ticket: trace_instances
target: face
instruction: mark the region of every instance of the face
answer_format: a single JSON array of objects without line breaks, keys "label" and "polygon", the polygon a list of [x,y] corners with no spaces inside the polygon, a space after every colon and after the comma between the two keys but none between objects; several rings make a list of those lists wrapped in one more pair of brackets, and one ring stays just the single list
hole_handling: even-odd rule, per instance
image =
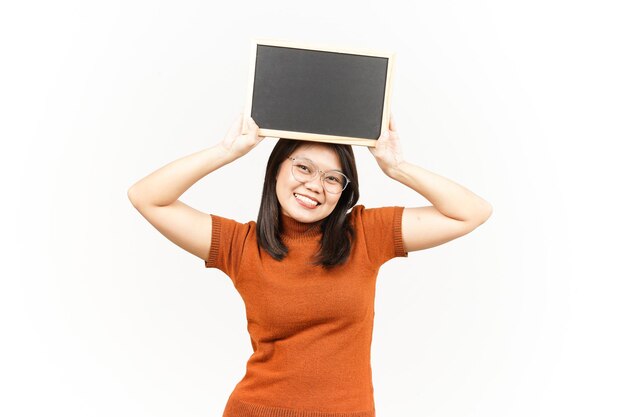
[{"label": "face", "polygon": [[[320,173],[314,180],[304,183],[297,181],[292,174],[292,160],[286,158],[279,168],[276,186],[277,197],[281,207],[282,212],[286,215],[304,223],[309,223],[324,219],[333,211],[342,194],[336,194],[328,193],[323,187]],[[320,144],[308,144],[299,146],[290,156],[307,158],[314,162],[321,171],[342,170],[340,159],[332,149]],[[310,209],[296,198],[295,194],[301,194],[309,197],[322,204]]]}]

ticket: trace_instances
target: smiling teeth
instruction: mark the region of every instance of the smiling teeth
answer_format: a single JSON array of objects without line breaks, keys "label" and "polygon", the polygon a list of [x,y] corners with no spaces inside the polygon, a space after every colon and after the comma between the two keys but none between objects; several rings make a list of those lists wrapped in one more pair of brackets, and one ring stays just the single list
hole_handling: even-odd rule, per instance
[{"label": "smiling teeth", "polygon": [[308,198],[297,193],[294,193],[296,197],[303,201],[312,205],[317,206],[318,204],[318,203]]}]

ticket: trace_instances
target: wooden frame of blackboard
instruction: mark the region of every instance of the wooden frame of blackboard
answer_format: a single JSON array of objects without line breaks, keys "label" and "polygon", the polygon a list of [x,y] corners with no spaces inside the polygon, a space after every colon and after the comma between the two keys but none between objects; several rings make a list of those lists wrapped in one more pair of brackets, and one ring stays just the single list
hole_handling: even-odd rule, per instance
[{"label": "wooden frame of blackboard", "polygon": [[[395,53],[368,49],[359,49],[341,46],[316,44],[279,40],[253,39],[251,43],[250,65],[248,90],[245,103],[244,116],[250,116],[258,123],[260,136],[295,139],[300,140],[368,146],[372,147],[376,145],[377,140],[384,127],[388,126],[390,109],[389,105],[390,101],[395,59]],[[300,53],[302,57],[307,52],[317,52],[317,56],[332,56],[327,54],[318,54],[322,52],[341,54],[341,59],[359,59],[359,66],[371,61],[376,63],[378,72],[371,72],[379,75],[374,78],[376,88],[374,88],[376,100],[370,100],[367,104],[368,112],[364,114],[362,109],[358,108],[359,114],[365,116],[368,122],[367,135],[351,135],[315,132],[293,129],[278,129],[265,126],[262,120],[257,120],[258,111],[253,114],[255,107],[255,99],[258,95],[261,87],[257,76],[257,64],[260,47],[273,47],[260,50],[280,49],[281,53]],[[247,124],[244,117],[242,128],[242,133],[247,135]],[[359,91],[356,82],[352,91]],[[352,103],[360,103],[363,108],[363,101],[356,100]],[[266,70],[265,76],[273,73]],[[384,68],[384,75],[379,69]]]}]

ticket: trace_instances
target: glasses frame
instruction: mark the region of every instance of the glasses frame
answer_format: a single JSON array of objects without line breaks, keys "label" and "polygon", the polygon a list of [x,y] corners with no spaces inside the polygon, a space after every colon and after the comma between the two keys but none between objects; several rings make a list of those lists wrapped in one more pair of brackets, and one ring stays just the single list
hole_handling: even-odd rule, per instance
[{"label": "glasses frame", "polygon": [[[307,159],[307,161],[311,163],[315,169],[315,177],[309,181],[315,181],[319,175],[324,190],[332,194],[341,194],[347,187],[351,180],[344,174],[335,170],[326,171],[319,170],[319,168],[314,162]],[[342,175],[346,178],[346,183],[345,181],[344,187],[341,191],[336,193],[328,190],[326,187],[325,182],[323,181],[325,177],[327,172],[335,172]],[[306,159],[304,158],[300,158],[288,157],[292,162],[291,173],[295,180],[299,182],[304,183],[296,178],[296,176],[294,172],[295,162],[298,159]]]}]

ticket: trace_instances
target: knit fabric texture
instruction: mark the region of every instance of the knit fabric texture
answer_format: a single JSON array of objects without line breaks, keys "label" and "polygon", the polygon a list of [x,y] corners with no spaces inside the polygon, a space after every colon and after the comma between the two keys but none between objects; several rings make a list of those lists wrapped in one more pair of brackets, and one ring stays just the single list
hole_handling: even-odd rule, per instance
[{"label": "knit fabric texture", "polygon": [[347,216],[356,231],[347,263],[328,271],[311,263],[320,243],[322,222],[302,223],[281,213],[282,238],[290,253],[281,261],[275,260],[266,251],[257,247],[256,222],[241,223],[231,219],[212,214],[212,241],[204,267],[220,269],[229,277],[244,302],[253,353],[247,362],[245,375],[236,385],[225,406],[223,417],[375,417],[375,409],[370,356],[373,327],[376,278],[380,267],[393,257],[407,257],[402,241],[401,222],[404,207],[396,206],[373,208],[356,205]]}]

